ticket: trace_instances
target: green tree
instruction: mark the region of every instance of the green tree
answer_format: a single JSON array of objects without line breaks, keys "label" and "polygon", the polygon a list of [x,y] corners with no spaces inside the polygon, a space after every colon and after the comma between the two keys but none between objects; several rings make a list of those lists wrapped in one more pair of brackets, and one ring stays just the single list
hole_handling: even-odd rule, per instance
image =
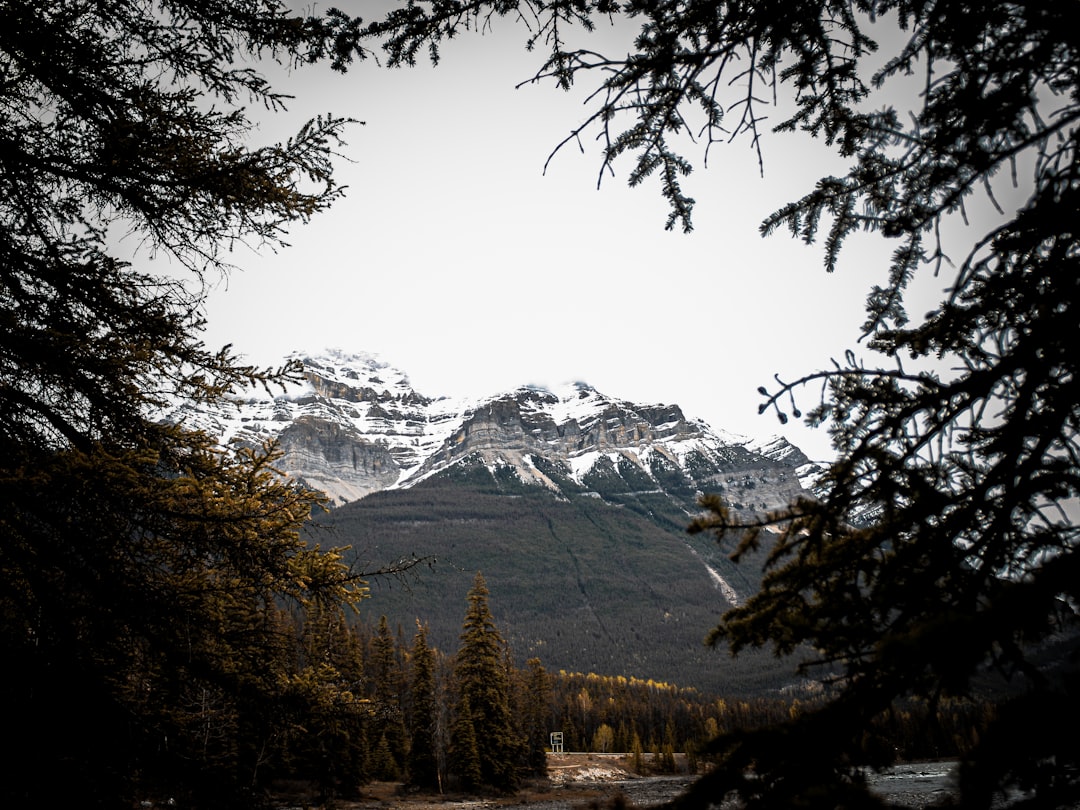
[{"label": "green tree", "polygon": [[[359,599],[364,587],[335,553],[308,548],[297,531],[321,499],[275,474],[273,450],[220,449],[206,436],[157,422],[154,413],[179,398],[213,402],[245,385],[271,385],[292,374],[245,367],[228,350],[210,351],[200,342],[202,290],[225,270],[224,258],[237,243],[278,245],[286,228],[326,208],[339,194],[329,169],[345,120],[328,117],[309,122],[285,143],[251,148],[245,103],[280,110],[285,102],[250,65],[264,57],[290,67],[326,58],[342,68],[355,50],[357,24],[339,13],[300,17],[277,3],[124,0],[0,3],[0,537],[0,625],[6,754],[0,758],[0,805],[133,806],[141,796],[159,794],[194,804],[242,806],[259,780],[261,757],[289,656],[275,614],[277,603],[337,605]],[[126,232],[145,247],[148,270],[136,270],[112,249]],[[49,768],[65,778],[38,781],[46,750]]]},{"label": "green tree", "polygon": [[[786,105],[776,130],[819,137],[851,165],[765,219],[764,234],[785,230],[808,242],[823,238],[826,269],[833,271],[850,236],[867,231],[895,245],[885,273],[870,289],[863,338],[868,356],[849,355],[822,371],[762,389],[764,411],[801,418],[800,399],[814,397],[806,419],[829,429],[837,455],[820,480],[815,496],[748,524],[714,497],[694,529],[713,531],[741,557],[770,538],[762,592],[723,617],[711,640],[739,649],[772,645],[779,653],[806,656],[804,670],[830,678],[829,699],[772,728],[731,733],[719,742],[720,764],[700,786],[696,799],[736,790],[752,806],[833,806],[868,802],[861,767],[890,762],[893,750],[873,729],[898,698],[911,695],[936,701],[973,691],[975,678],[992,669],[1007,676],[1013,694],[965,757],[960,783],[963,802],[980,807],[1015,788],[1033,791],[1042,806],[1071,806],[1080,792],[1080,750],[1069,736],[1039,731],[1069,726],[1080,711],[1072,650],[1077,631],[1080,380],[1077,367],[1078,267],[1080,56],[1068,2],[1019,3],[886,0],[612,2],[591,0],[571,4],[514,0],[500,3],[411,3],[369,27],[394,64],[409,63],[464,28],[488,29],[496,16],[529,20],[529,45],[548,48],[536,77],[567,86],[596,78],[593,107],[564,143],[594,132],[604,146],[604,170],[632,155],[631,185],[656,175],[672,210],[667,225],[689,229],[693,201],[682,188],[691,164],[680,152],[693,137],[713,146],[743,135],[760,149],[769,99]],[[611,16],[641,24],[627,51],[606,54],[578,35]],[[927,315],[909,313],[912,279],[937,272],[945,295]],[[975,203],[987,202],[1000,216],[967,219]]]},{"label": "green tree", "polygon": [[280,677],[280,698],[268,707],[279,715],[258,741],[265,747],[262,755],[273,776],[311,781],[326,801],[341,795],[354,796],[361,785],[368,780],[367,762],[368,758],[367,731],[369,704],[363,693],[364,674],[361,642],[339,609],[316,604],[304,612],[299,622],[297,658]]},{"label": "green tree", "polygon": [[505,791],[513,790],[518,782],[517,767],[523,751],[523,742],[517,734],[510,714],[510,686],[503,660],[505,644],[495,625],[487,600],[489,592],[482,574],[478,573],[468,594],[468,607],[460,636],[461,646],[457,654],[454,672],[459,691],[458,715],[462,718],[470,718],[480,763],[481,783]]},{"label": "green tree", "polygon": [[677,766],[675,758],[675,750],[676,752],[674,725],[669,721],[666,725],[665,729],[664,740],[660,750],[661,755],[660,759],[662,770],[667,773],[673,773],[677,770]]},{"label": "green tree", "polygon": [[633,735],[631,746],[631,756],[632,768],[634,772],[640,775],[645,773],[646,767],[643,748],[639,734],[635,731]]},{"label": "green tree", "polygon": [[456,703],[448,753],[448,771],[459,780],[462,787],[467,790],[477,788],[485,783],[476,728],[476,719],[472,711],[467,695],[463,695]]},{"label": "green tree", "polygon": [[378,741],[374,748],[372,759],[372,772],[375,778],[384,781],[397,781],[400,777],[400,768],[391,748],[387,735],[383,733],[378,737]]},{"label": "green tree", "polygon": [[549,677],[539,658],[531,658],[526,662],[527,670],[524,674],[523,694],[518,715],[521,719],[521,727],[527,748],[525,766],[527,773],[542,776],[547,775],[547,763],[546,748],[549,742],[549,735],[552,730],[550,719],[552,715],[552,690]]},{"label": "green tree", "polygon": [[[374,688],[373,721],[370,726],[372,750],[385,740],[394,762],[393,774],[399,773],[405,762],[408,743],[408,737],[401,703],[404,692],[404,674],[397,658],[397,646],[389,628],[387,619],[384,614],[380,619],[372,645],[372,650],[368,670]],[[378,778],[387,779],[397,778],[385,770]]]},{"label": "green tree", "polygon": [[411,699],[411,711],[409,721],[411,743],[408,758],[408,780],[410,785],[421,790],[441,791],[438,754],[436,746],[439,717],[439,708],[437,703],[436,664],[434,652],[427,644],[427,627],[418,621],[410,657],[411,674],[409,688]]},{"label": "green tree", "polygon": [[6,494],[22,491],[19,507],[4,513],[2,636],[5,653],[4,684],[20,697],[7,712],[7,729],[22,744],[4,760],[5,790],[22,802],[46,787],[30,779],[35,751],[53,750],[59,766],[82,779],[85,803],[104,805],[157,788],[207,804],[233,795],[257,781],[259,741],[248,732],[264,727],[286,672],[275,600],[345,602],[363,595],[336,554],[306,548],[297,531],[315,497],[281,480],[271,466],[274,457],[245,452],[237,457],[222,454],[205,438],[186,437],[186,454],[173,444],[165,467],[161,452],[82,452],[72,449],[42,456],[33,480],[4,482]]}]

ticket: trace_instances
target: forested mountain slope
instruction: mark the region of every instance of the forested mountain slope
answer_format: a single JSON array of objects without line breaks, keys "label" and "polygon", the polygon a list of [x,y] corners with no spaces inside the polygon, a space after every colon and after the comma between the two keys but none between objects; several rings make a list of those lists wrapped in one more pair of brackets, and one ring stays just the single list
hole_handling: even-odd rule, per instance
[{"label": "forested mountain slope", "polygon": [[757,693],[790,682],[768,656],[748,656],[733,663],[724,651],[706,649],[702,641],[721,613],[756,590],[761,567],[752,560],[734,566],[713,540],[686,534],[702,493],[720,493],[735,510],[748,515],[783,506],[804,492],[802,481],[815,470],[799,450],[780,438],[761,441],[726,433],[686,417],[677,405],[632,403],[605,395],[582,382],[553,391],[530,386],[469,401],[430,398],[415,391],[404,373],[371,355],[333,352],[293,355],[303,363],[304,383],[275,397],[259,392],[209,411],[185,403],[170,418],[203,428],[225,441],[255,444],[274,438],[282,447],[281,471],[327,493],[333,506],[310,531],[313,543],[348,547],[363,571],[412,555],[433,560],[414,582],[375,582],[374,598],[362,605],[362,617],[374,623],[383,613],[410,635],[416,619],[429,623],[432,643],[447,653],[455,650],[469,584],[477,571],[484,572],[500,627],[520,662],[536,655],[548,668],[626,675],[726,692]]},{"label": "forested mountain slope", "polygon": [[794,682],[769,655],[745,655],[734,661],[724,650],[706,648],[702,640],[734,594],[741,598],[753,589],[757,568],[752,562],[735,566],[708,539],[689,536],[673,521],[664,526],[635,510],[583,495],[559,499],[546,489],[522,484],[510,475],[495,476],[478,464],[407,489],[382,492],[336,509],[321,518],[312,538],[324,544],[350,544],[358,561],[375,565],[413,554],[432,557],[432,563],[407,580],[374,582],[371,598],[360,605],[361,619],[374,625],[383,614],[408,637],[418,619],[429,624],[431,644],[447,652],[456,651],[466,604],[465,597],[476,570],[485,574],[494,615],[519,664],[535,655],[549,669],[635,676],[727,694],[761,694]]}]

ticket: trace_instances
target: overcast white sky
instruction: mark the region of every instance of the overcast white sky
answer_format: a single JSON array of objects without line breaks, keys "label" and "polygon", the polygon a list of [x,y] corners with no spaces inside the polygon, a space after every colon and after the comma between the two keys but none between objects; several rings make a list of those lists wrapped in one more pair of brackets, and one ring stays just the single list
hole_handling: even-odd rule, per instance
[{"label": "overcast white sky", "polygon": [[601,149],[593,142],[563,150],[542,173],[549,151],[584,117],[583,92],[567,94],[550,85],[513,87],[532,75],[542,56],[523,52],[524,31],[505,22],[491,35],[466,37],[445,50],[441,66],[389,71],[364,62],[345,75],[299,72],[287,86],[297,96],[287,117],[266,130],[330,111],[367,122],[352,129],[338,177],[351,188],[334,209],[291,233],[289,250],[234,255],[240,269],[208,299],[209,346],[230,342],[253,362],[272,363],[291,350],[328,347],[373,352],[408,373],[415,388],[427,396],[487,395],[528,383],[551,384],[582,379],[606,394],[635,401],[679,403],[686,414],[723,429],[755,436],[786,435],[815,459],[828,456],[827,436],[757,414],[757,386],[824,367],[856,341],[869,286],[884,279],[889,245],[853,244],[837,274],[823,271],[821,246],[807,246],[783,233],[763,240],[756,227],[767,214],[811,187],[819,176],[845,168],[824,147],[801,136],[772,136],[765,141],[765,178],[746,139],[714,149],[705,168],[700,147],[688,152],[696,167],[685,188],[697,201],[694,234],[664,231],[667,208],[656,181],[634,190],[626,188],[627,162],[596,189]]}]

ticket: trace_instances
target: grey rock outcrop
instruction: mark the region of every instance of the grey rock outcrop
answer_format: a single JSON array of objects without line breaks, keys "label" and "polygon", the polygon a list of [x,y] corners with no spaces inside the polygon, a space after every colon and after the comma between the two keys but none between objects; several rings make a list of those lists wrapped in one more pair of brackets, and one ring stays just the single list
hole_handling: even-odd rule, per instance
[{"label": "grey rock outcrop", "polygon": [[275,397],[253,393],[235,400],[232,408],[208,411],[181,405],[169,417],[205,429],[224,440],[253,444],[275,439],[284,454],[278,465],[283,472],[325,492],[334,504],[347,503],[384,489],[405,488],[461,465],[482,465],[514,474],[522,483],[547,487],[561,495],[583,492],[623,504],[627,493],[663,494],[690,515],[701,492],[721,492],[737,510],[758,511],[777,507],[803,492],[800,478],[809,467],[803,454],[780,437],[762,443],[717,431],[700,421],[687,419],[677,404],[635,404],[609,397],[580,382],[557,391],[529,387],[477,400],[430,399],[413,390],[406,375],[372,355],[328,352],[315,355],[295,355],[304,365],[304,384]]}]

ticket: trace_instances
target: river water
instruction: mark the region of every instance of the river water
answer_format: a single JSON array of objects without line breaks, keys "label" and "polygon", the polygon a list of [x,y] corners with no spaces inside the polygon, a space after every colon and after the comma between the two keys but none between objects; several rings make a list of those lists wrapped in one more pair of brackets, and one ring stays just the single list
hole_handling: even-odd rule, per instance
[{"label": "river water", "polygon": [[[604,804],[612,797],[622,793],[635,807],[643,808],[667,802],[676,797],[694,780],[686,775],[669,777],[651,777],[567,786],[566,795],[557,800],[546,800],[527,804],[528,810],[579,810],[586,804]],[[895,805],[907,808],[929,808],[953,792],[952,773],[955,766],[954,762],[920,762],[896,766],[879,774],[870,774],[868,778],[872,790]],[[725,803],[724,807],[737,805]]]}]

